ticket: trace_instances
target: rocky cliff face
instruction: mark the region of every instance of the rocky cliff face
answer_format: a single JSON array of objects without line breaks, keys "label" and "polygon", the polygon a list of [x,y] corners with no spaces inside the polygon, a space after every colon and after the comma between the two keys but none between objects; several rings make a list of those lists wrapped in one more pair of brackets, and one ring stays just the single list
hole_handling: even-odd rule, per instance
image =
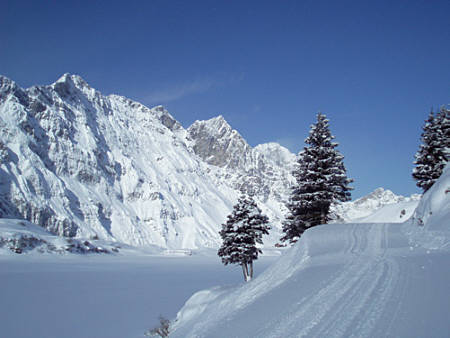
[{"label": "rocky cliff face", "polygon": [[269,217],[273,226],[269,243],[274,244],[280,237],[281,223],[286,212],[285,202],[289,197],[290,187],[294,181],[291,173],[296,157],[287,149],[276,143],[269,143],[251,147],[241,135],[228,124],[221,115],[206,121],[196,121],[187,130],[193,151],[205,162],[222,170],[216,172],[217,181],[226,182],[237,191],[253,195],[265,214]]},{"label": "rocky cliff face", "polygon": [[228,124],[221,115],[206,121],[197,121],[186,130],[192,142],[192,147],[195,153],[207,163],[218,167],[225,168],[233,187],[243,192],[253,194],[265,200],[273,198],[281,203],[285,197],[289,187],[293,183],[291,173],[293,164],[296,157],[285,148],[276,143],[269,143],[252,148],[241,135]]}]

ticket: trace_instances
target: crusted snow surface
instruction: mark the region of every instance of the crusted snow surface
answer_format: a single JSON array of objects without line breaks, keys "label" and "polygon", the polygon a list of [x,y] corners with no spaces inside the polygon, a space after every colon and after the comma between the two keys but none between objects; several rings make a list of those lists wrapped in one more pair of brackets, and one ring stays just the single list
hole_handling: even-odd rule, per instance
[{"label": "crusted snow surface", "polygon": [[[236,287],[217,287],[194,294],[179,312],[170,337],[390,337],[447,337],[450,330],[448,315],[450,308],[450,295],[447,290],[450,283],[450,271],[447,267],[450,260],[449,233],[449,204],[447,189],[450,179],[448,169],[441,179],[423,198],[415,214],[415,219],[421,216],[425,225],[389,223],[328,224],[308,229],[297,243],[275,263],[251,282]],[[420,242],[417,231],[429,236]],[[437,245],[430,240],[437,236],[441,238]],[[417,240],[419,245],[411,245],[411,240]],[[433,251],[426,248],[433,244]],[[410,232],[404,232],[405,226]]]}]

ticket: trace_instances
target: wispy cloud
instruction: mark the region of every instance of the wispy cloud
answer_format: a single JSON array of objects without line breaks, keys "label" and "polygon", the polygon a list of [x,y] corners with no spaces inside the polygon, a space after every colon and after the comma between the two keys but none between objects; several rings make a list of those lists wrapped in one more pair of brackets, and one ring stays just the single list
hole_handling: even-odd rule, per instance
[{"label": "wispy cloud", "polygon": [[182,98],[191,95],[205,92],[214,87],[226,86],[238,83],[244,79],[245,75],[244,73],[239,73],[235,74],[217,74],[213,77],[199,78],[193,80],[167,86],[151,92],[145,96],[145,100],[152,104],[168,103]]},{"label": "wispy cloud", "polygon": [[157,90],[147,95],[146,100],[154,104],[165,103],[177,100],[186,96],[198,93],[204,92],[212,88],[215,84],[214,80],[208,79],[197,79],[193,81],[171,86],[166,88]]}]

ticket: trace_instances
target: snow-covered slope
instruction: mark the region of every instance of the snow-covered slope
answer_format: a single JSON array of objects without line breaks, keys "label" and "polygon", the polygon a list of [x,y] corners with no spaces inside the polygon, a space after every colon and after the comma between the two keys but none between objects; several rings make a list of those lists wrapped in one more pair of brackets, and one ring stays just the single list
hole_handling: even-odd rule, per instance
[{"label": "snow-covered slope", "polygon": [[[448,315],[450,308],[450,295],[447,290],[450,283],[450,271],[446,268],[450,259],[450,202],[449,197],[450,171],[449,168],[431,190],[425,194],[417,209],[411,222],[404,225],[394,223],[336,224],[324,225],[308,229],[297,243],[275,263],[251,282],[240,286],[224,286],[198,292],[191,297],[179,312],[172,328],[172,337],[244,337],[447,337],[450,330]],[[422,222],[423,226],[416,224]]]},{"label": "snow-covered slope", "polygon": [[388,222],[401,223],[407,220],[411,216],[417,205],[421,196],[416,194],[409,197],[400,196],[395,194],[392,191],[379,188],[371,193],[354,201],[346,202],[333,206],[333,210],[337,217],[337,222],[356,222],[361,223],[384,222]]}]

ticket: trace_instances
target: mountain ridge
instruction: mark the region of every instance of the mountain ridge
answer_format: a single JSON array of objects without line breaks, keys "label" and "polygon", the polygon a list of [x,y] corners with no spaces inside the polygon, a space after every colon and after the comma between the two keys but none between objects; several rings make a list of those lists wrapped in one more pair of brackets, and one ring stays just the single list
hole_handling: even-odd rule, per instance
[{"label": "mountain ridge", "polygon": [[272,234],[264,241],[268,247],[278,242],[285,211],[285,205],[293,179],[291,173],[296,156],[287,149],[273,142],[251,147],[239,133],[231,127],[222,115],[205,121],[196,121],[186,129],[162,106],[150,107],[116,94],[104,96],[79,76],[66,73],[52,84],[22,89],[12,80],[0,75],[0,217],[24,218],[58,235],[72,237],[98,237],[105,240],[118,241],[137,246],[157,245],[163,248],[188,248],[217,247],[220,242],[218,232],[241,192],[252,194],[263,212],[269,216],[272,224]]},{"label": "mountain ridge", "polygon": [[[2,126],[0,145],[3,154],[0,171],[0,217],[21,217],[35,223],[56,234],[71,237],[97,236],[103,239],[120,241],[134,245],[156,245],[169,248],[217,247],[219,240],[218,231],[242,189],[226,182],[225,177],[245,176],[243,172],[228,172],[223,168],[205,163],[194,150],[187,131],[161,106],[148,108],[137,102],[118,95],[103,96],[100,92],[92,88],[79,76],[64,74],[54,84],[23,89],[5,77],[1,78],[0,122]],[[261,206],[274,218],[275,214],[280,218],[279,203],[272,200],[270,186],[266,186],[266,194],[258,199],[271,202]],[[251,177],[246,184],[256,186]]]}]

